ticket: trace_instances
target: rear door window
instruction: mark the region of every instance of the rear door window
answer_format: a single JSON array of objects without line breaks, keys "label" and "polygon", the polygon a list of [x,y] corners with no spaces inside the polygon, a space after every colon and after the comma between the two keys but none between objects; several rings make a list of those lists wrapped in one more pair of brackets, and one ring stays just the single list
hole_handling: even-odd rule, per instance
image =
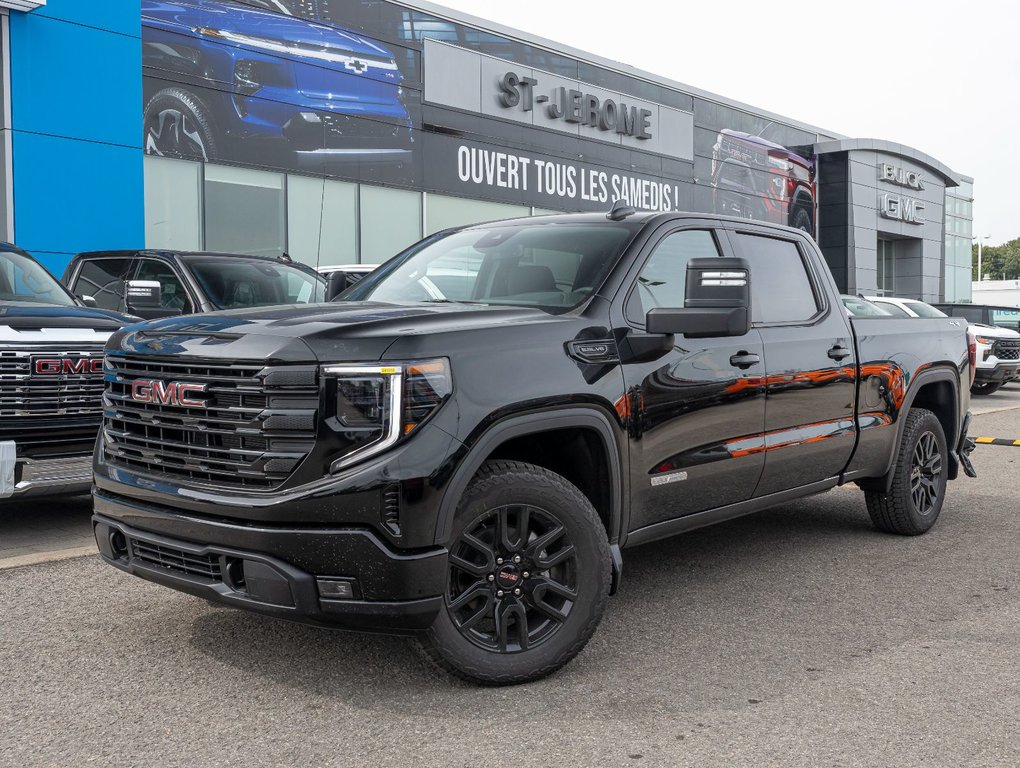
[{"label": "rear door window", "polygon": [[752,319],[754,323],[769,324],[807,322],[819,313],[820,305],[805,260],[796,242],[779,238],[741,233],[737,233],[735,238],[739,254],[750,263],[752,298]]}]

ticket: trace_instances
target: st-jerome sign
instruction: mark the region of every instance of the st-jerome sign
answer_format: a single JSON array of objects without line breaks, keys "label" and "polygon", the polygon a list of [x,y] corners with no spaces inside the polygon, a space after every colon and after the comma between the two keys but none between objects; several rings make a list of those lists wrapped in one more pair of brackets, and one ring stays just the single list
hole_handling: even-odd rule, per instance
[{"label": "st-jerome sign", "polygon": [[538,107],[544,110],[549,119],[593,127],[606,132],[611,132],[644,140],[652,139],[651,127],[652,111],[623,103],[610,98],[600,99],[597,95],[563,87],[554,88],[550,94],[536,92],[540,82],[537,78],[520,75],[510,70],[499,81],[499,101],[502,106],[509,109],[518,108],[528,113]]}]

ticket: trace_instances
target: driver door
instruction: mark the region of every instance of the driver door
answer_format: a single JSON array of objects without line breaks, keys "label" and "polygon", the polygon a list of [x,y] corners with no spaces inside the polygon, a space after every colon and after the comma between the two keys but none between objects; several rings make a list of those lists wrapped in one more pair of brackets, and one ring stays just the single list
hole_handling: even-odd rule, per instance
[{"label": "driver door", "polygon": [[[627,363],[623,367],[628,396],[632,505],[630,531],[691,514],[751,499],[762,473],[765,412],[764,352],[760,333],[754,329],[742,336],[690,340],[677,335],[674,348],[655,361]],[[625,296],[622,308],[627,333],[643,333],[647,311],[655,307],[683,308],[688,261],[695,258],[717,258],[727,254],[728,244],[712,227],[671,228],[655,240]]]}]

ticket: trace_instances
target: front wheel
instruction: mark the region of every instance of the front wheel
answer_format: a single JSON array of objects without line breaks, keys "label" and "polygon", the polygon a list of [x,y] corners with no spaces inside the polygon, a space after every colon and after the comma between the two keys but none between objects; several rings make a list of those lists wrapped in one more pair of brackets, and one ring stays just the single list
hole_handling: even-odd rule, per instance
[{"label": "front wheel", "polygon": [[990,395],[998,391],[1004,384],[1000,382],[975,382],[971,388],[971,394],[981,396]]},{"label": "front wheel", "polygon": [[207,162],[216,158],[216,135],[210,111],[198,97],[186,90],[176,87],[168,87],[158,92],[149,100],[144,112],[144,151],[148,154],[165,157],[192,159],[197,159]]},{"label": "front wheel", "polygon": [[541,467],[514,461],[490,461],[480,469],[458,505],[450,545],[445,606],[431,628],[418,641],[427,660],[459,678],[485,685],[507,685],[534,681],[555,672],[576,656],[593,634],[605,609],[611,581],[611,558],[605,529],[588,499],[566,479]]},{"label": "front wheel", "polygon": [[933,413],[925,409],[912,409],[908,414],[901,443],[895,460],[893,482],[888,493],[866,489],[865,494],[868,511],[875,527],[882,531],[904,535],[917,535],[925,533],[935,524],[943,504],[948,478],[948,455],[946,439],[941,423]]}]

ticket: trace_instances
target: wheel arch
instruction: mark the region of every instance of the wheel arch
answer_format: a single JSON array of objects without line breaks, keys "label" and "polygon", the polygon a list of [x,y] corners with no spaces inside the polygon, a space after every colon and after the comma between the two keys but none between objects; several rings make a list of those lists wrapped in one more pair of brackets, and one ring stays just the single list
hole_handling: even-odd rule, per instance
[{"label": "wheel arch", "polygon": [[[511,458],[536,464],[561,474],[562,464],[542,460],[540,456],[528,454],[527,447],[539,438],[555,435],[586,435],[601,449],[602,471],[608,483],[603,504],[594,497],[589,483],[577,483],[576,478],[565,474],[566,479],[574,483],[591,500],[604,524],[611,545],[616,545],[619,539],[622,517],[624,472],[620,446],[609,416],[596,406],[576,406],[549,410],[535,411],[509,416],[488,427],[473,443],[446,486],[440,505],[435,532],[435,544],[444,545],[449,541],[457,505],[466,488],[483,464],[491,458]],[[506,453],[507,446],[516,446],[517,450]]]},{"label": "wheel arch", "polygon": [[961,418],[960,409],[959,372],[953,367],[944,365],[929,368],[917,374],[912,385],[908,391],[898,415],[896,437],[890,448],[885,474],[878,478],[859,483],[867,489],[889,492],[893,481],[896,456],[902,442],[909,412],[914,408],[923,408],[932,412],[943,427],[948,451],[949,479],[955,479],[958,475],[960,464],[956,448],[960,437]]}]

